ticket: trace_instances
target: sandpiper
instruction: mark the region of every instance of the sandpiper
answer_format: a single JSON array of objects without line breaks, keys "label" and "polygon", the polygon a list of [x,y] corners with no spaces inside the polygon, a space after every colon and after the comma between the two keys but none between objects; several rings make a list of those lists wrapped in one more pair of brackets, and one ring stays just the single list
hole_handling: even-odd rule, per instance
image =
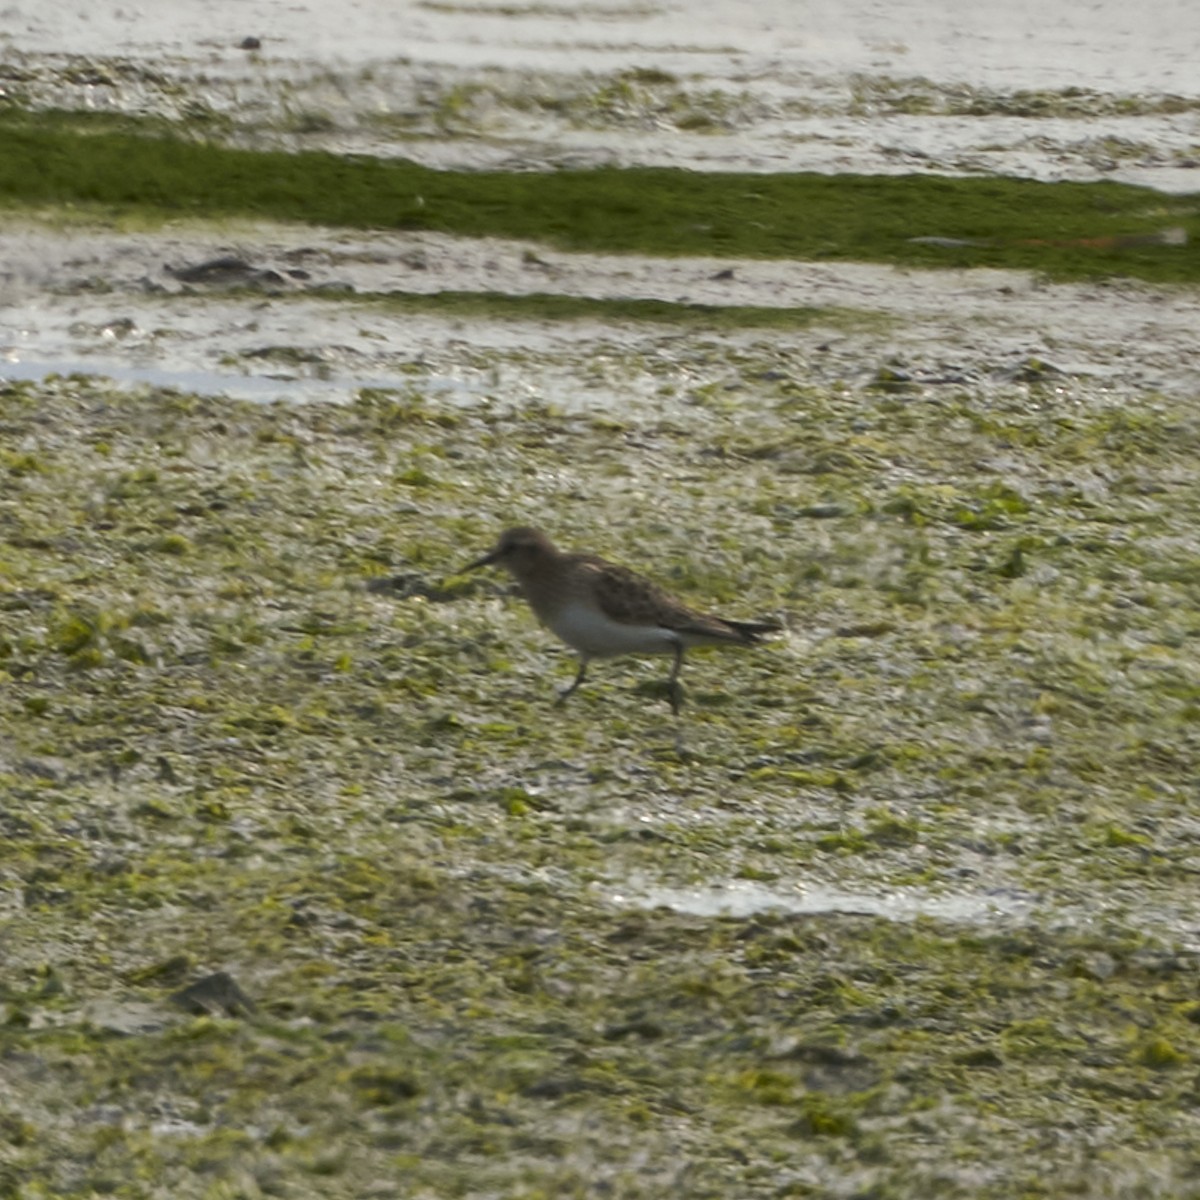
[{"label": "sandpiper", "polygon": [[492,550],[463,569],[472,570],[494,563],[509,570],[540,622],[579,654],[579,667],[573,682],[559,692],[559,703],[574,693],[584,681],[591,659],[631,654],[672,653],[675,660],[667,684],[672,710],[678,714],[682,698],[679,676],[685,651],[692,646],[721,644],[753,645],[764,635],[782,629],[776,621],[736,621],[696,612],[637,573],[592,554],[562,552],[537,528],[521,527],[505,530]]}]

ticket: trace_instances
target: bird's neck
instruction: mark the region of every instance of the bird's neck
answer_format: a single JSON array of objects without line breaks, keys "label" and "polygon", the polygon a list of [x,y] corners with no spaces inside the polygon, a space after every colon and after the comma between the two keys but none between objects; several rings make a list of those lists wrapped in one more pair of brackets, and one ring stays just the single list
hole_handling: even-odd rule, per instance
[{"label": "bird's neck", "polygon": [[522,593],[538,617],[544,622],[548,621],[568,597],[570,590],[570,574],[566,554],[545,558],[537,564],[536,569],[515,574],[516,580]]}]

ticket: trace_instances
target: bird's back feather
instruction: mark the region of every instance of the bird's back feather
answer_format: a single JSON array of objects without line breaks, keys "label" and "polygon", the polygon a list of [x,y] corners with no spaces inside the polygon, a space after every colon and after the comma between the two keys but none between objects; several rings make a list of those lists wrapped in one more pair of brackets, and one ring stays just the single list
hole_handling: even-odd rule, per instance
[{"label": "bird's back feather", "polygon": [[569,556],[569,561],[585,569],[585,576],[594,589],[595,598],[603,613],[614,621],[635,625],[656,625],[692,639],[754,644],[765,633],[778,629],[774,623],[732,621],[695,611],[641,575],[594,555],[579,554]]}]

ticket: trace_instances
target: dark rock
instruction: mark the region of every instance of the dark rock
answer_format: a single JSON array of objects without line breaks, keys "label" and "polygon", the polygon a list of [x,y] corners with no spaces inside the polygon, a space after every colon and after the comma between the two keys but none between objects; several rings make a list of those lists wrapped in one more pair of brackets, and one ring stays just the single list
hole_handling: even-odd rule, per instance
[{"label": "dark rock", "polygon": [[164,267],[166,272],[182,283],[220,283],[243,282],[257,274],[256,269],[243,259],[228,255],[219,257],[194,265],[180,268]]},{"label": "dark rock", "polygon": [[197,1015],[224,1016],[234,1017],[253,1014],[257,1007],[229,974],[222,971],[209,975],[170,995],[171,1002],[188,1012]]}]

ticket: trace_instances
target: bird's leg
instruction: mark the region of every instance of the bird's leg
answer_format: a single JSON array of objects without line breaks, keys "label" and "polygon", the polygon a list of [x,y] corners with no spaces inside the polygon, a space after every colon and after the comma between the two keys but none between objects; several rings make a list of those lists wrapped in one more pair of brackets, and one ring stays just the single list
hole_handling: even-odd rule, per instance
[{"label": "bird's leg", "polygon": [[587,668],[589,661],[588,656],[581,654],[577,673],[571,684],[564,688],[559,690],[556,703],[562,704],[585,681]]},{"label": "bird's leg", "polygon": [[683,690],[678,678],[681,670],[685,648],[683,642],[679,641],[674,644],[674,663],[667,684],[668,694],[673,712],[677,717],[683,700]]}]

